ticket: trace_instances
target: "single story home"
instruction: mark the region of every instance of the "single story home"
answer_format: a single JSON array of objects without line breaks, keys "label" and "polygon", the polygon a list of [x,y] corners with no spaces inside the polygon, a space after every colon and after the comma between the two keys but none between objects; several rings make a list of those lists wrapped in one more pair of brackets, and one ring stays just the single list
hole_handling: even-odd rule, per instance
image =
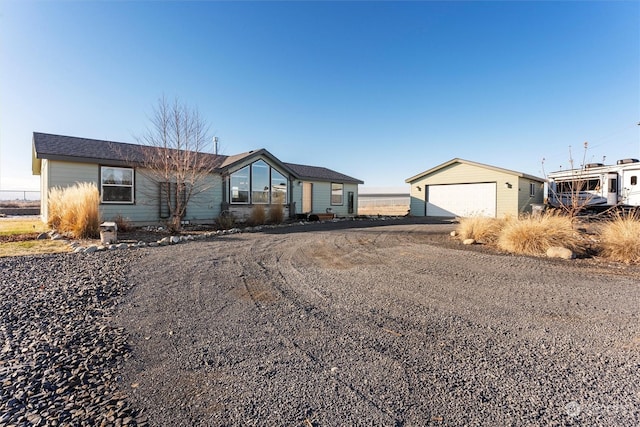
[{"label": "single story home", "polygon": [[[273,203],[283,204],[286,216],[293,218],[304,215],[331,213],[339,217],[357,216],[358,187],[363,181],[323,167],[311,166],[283,162],[263,148],[231,156],[203,153],[211,166],[200,191],[190,199],[183,220],[192,223],[211,223],[223,212],[232,212],[237,219],[246,219],[254,205],[263,205],[267,208]],[[43,222],[48,218],[48,197],[50,188],[66,188],[82,182],[94,183],[99,189],[101,219],[109,221],[121,215],[135,225],[156,224],[168,220],[169,214],[159,198],[161,184],[150,179],[143,167],[145,151],[149,146],[33,132],[32,173],[41,177],[41,211]]]},{"label": "single story home", "polygon": [[458,158],[449,161],[406,179],[406,183],[410,184],[410,215],[417,216],[460,217],[480,216],[493,217],[516,216],[532,210],[531,204],[543,204],[544,179],[514,171]]}]

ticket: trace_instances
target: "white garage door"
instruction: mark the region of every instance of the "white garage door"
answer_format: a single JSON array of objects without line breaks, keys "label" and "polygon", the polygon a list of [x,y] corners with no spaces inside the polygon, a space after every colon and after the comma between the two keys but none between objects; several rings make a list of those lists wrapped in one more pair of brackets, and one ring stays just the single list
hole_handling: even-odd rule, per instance
[{"label": "white garage door", "polygon": [[457,216],[463,217],[476,216],[496,217],[496,183],[478,183],[471,184],[432,185],[428,187],[428,193],[427,216],[444,216],[448,217]]}]

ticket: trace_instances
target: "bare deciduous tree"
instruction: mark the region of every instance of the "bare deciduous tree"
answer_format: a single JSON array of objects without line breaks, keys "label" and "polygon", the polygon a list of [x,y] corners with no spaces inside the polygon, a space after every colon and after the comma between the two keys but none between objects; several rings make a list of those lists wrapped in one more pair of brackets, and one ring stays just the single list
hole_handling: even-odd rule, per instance
[{"label": "bare deciduous tree", "polygon": [[[572,176],[568,179],[557,180],[555,189],[549,185],[549,197],[553,202],[554,206],[562,211],[570,217],[575,217],[588,210],[592,202],[595,198],[595,194],[589,190],[599,190],[599,183],[597,189],[591,188],[586,161],[588,148],[588,142],[584,142],[583,147],[583,151],[582,162],[579,168],[576,167],[572,153],[571,146],[569,146],[569,170]],[[544,171],[544,158],[542,168],[546,178],[546,174]]]},{"label": "bare deciduous tree", "polygon": [[137,139],[145,148],[142,154],[141,173],[156,185],[157,191],[155,199],[159,201],[161,211],[169,218],[168,225],[173,232],[181,229],[183,218],[190,200],[195,196],[211,188],[212,184],[210,177],[215,167],[215,156],[210,153],[211,140],[208,135],[209,128],[207,123],[200,115],[197,109],[188,107],[176,98],[170,103],[163,95],[154,109],[150,124],[143,136]]}]

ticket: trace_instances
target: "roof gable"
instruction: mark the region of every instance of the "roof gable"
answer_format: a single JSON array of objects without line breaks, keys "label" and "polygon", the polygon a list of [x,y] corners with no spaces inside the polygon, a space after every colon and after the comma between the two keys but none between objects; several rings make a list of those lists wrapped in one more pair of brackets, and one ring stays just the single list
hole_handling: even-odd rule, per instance
[{"label": "roof gable", "polygon": [[227,170],[231,169],[235,166],[246,162],[252,158],[256,158],[264,157],[268,159],[271,163],[277,165],[284,171],[289,174],[295,175],[294,173],[288,166],[273,155],[267,150],[263,148],[258,150],[251,150],[251,151],[227,157],[220,167],[220,169]]},{"label": "roof gable", "polygon": [[409,178],[405,180],[406,183],[410,183],[416,180],[432,174],[456,164],[464,164],[482,168],[498,172],[516,176],[540,182],[545,182],[545,179],[515,171],[498,167],[480,163],[459,158],[455,158],[448,161]]}]

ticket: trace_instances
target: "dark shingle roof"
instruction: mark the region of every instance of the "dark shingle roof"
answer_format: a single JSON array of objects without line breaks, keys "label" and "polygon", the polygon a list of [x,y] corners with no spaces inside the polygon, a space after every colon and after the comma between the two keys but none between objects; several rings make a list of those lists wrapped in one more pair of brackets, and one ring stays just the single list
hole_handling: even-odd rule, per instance
[{"label": "dark shingle roof", "polygon": [[343,174],[323,167],[320,167],[304,165],[288,163],[283,163],[288,167],[300,178],[305,179],[326,181],[343,182],[362,184],[365,182]]},{"label": "dark shingle roof", "polygon": [[[151,150],[153,147],[143,145],[92,139],[33,132],[34,162],[44,158],[55,160],[73,161],[89,163],[106,163],[115,165],[142,164],[145,158],[145,150]],[[363,184],[363,181],[326,168],[288,163],[281,163],[286,167],[299,179],[341,182]],[[202,153],[209,156],[213,169],[222,169],[251,156],[263,154],[278,160],[264,149],[260,149],[230,156]],[[39,165],[34,168],[34,173],[39,173]]]},{"label": "dark shingle roof", "polygon": [[[62,160],[95,163],[139,164],[144,162],[145,156],[145,150],[150,150],[154,147],[135,144],[117,142],[84,138],[57,135],[34,132],[33,136],[34,152],[36,158],[40,159],[44,158],[56,160]],[[227,156],[204,153],[210,157],[215,169],[223,163]]]}]

